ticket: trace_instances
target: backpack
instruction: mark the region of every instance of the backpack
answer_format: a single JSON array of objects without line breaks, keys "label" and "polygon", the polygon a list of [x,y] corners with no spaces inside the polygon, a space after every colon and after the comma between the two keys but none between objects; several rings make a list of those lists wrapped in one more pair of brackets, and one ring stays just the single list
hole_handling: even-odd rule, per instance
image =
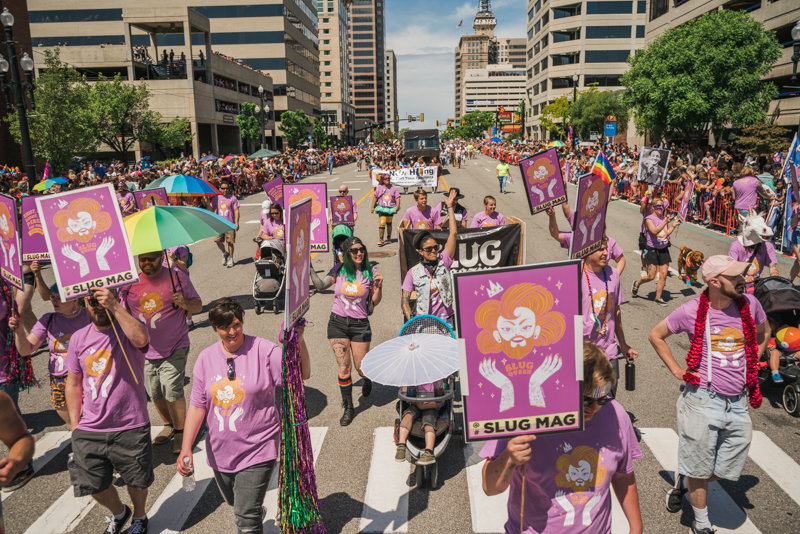
[{"label": "backpack", "polygon": [[188,246],[186,246],[187,252],[187,268],[191,266],[193,263],[193,255]]}]

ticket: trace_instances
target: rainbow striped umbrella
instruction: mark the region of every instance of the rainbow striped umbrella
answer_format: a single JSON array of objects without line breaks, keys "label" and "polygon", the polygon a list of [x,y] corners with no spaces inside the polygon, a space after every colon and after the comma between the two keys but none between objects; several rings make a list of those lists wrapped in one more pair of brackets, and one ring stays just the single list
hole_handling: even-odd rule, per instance
[{"label": "rainbow striped umbrella", "polygon": [[564,143],[565,142],[560,141],[556,140],[558,141],[554,141],[548,144],[547,147],[564,147],[569,146]]},{"label": "rainbow striped umbrella", "polygon": [[133,255],[164,250],[173,247],[192,243],[207,238],[216,236],[235,229],[235,225],[227,220],[207,210],[193,207],[171,206],[154,206],[135,213],[125,218],[124,222]]},{"label": "rainbow striped umbrella", "polygon": [[164,188],[169,196],[217,196],[221,194],[218,189],[208,182],[200,178],[180,174],[182,175],[169,175],[158,179],[148,185],[145,189]]}]

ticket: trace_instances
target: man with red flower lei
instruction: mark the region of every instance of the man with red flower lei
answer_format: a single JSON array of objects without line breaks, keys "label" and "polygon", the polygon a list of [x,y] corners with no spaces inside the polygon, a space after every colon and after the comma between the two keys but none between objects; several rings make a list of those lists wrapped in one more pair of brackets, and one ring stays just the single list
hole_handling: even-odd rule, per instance
[{"label": "man with red flower lei", "polygon": [[[695,518],[692,528],[694,534],[712,534],[714,530],[708,518],[707,499],[709,482],[721,479],[738,480],[746,460],[752,436],[752,425],[747,408],[747,398],[752,408],[758,408],[762,400],[757,381],[758,356],[764,351],[766,343],[766,315],[760,303],[751,295],[744,295],[745,282],[743,275],[749,264],[719,255],[708,259],[702,267],[702,277],[708,288],[699,297],[684,304],[653,328],[648,337],[659,356],[675,377],[687,383],[677,402],[677,420],[679,439],[679,468],[675,478],[675,485],[667,495],[667,509],[671,512],[680,511],[683,495],[688,491]],[[677,363],[666,341],[670,335],[686,332],[692,342],[685,369]]]}]

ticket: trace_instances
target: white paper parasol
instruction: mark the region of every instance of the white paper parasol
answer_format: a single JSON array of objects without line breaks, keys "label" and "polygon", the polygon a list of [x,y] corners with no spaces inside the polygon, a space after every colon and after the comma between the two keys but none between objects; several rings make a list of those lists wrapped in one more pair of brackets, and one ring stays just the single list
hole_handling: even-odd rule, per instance
[{"label": "white paper parasol", "polygon": [[454,338],[432,334],[412,334],[391,339],[372,349],[362,361],[361,370],[370,379],[381,384],[391,386],[413,386],[430,383],[443,379],[457,371],[459,367],[458,344]]}]

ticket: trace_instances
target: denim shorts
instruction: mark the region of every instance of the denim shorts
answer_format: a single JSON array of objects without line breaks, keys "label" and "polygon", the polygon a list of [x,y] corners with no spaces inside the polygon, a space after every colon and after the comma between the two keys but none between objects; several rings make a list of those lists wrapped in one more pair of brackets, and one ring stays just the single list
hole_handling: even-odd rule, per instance
[{"label": "denim shorts", "polygon": [[795,229],[791,232],[790,239],[790,243],[793,247],[794,246],[800,245],[800,228],[796,229]]},{"label": "denim shorts", "polygon": [[687,385],[676,403],[679,440],[679,472],[692,478],[707,479],[714,475],[727,480],[737,481],[745,465],[752,437],[752,425],[748,410],[748,400],[745,394],[734,397],[725,396],[709,390]]}]

